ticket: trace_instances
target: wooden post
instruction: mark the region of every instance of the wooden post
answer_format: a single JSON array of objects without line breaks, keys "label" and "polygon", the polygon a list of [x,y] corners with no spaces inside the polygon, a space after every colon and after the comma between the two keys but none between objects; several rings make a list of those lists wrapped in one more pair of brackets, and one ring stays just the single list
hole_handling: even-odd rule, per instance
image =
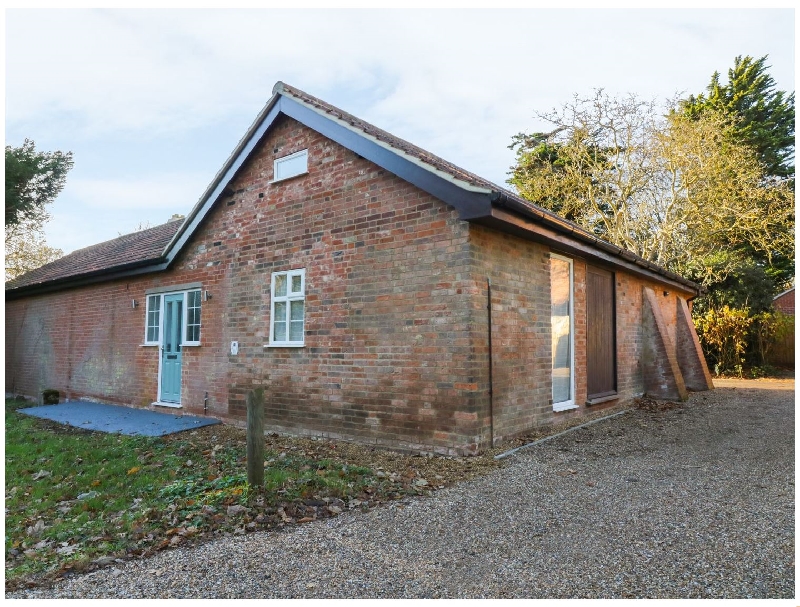
[{"label": "wooden post", "polygon": [[250,486],[260,487],[264,485],[264,432],[263,428],[264,418],[264,395],[262,387],[248,393],[246,398],[247,412],[247,481]]}]

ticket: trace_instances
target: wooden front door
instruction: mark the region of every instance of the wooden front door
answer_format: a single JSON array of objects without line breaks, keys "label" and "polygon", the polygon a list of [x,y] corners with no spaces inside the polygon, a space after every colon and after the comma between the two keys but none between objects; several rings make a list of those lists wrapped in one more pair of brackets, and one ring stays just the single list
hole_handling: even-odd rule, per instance
[{"label": "wooden front door", "polygon": [[587,266],[587,390],[589,399],[613,395],[616,391],[616,343],[614,274],[603,269]]}]

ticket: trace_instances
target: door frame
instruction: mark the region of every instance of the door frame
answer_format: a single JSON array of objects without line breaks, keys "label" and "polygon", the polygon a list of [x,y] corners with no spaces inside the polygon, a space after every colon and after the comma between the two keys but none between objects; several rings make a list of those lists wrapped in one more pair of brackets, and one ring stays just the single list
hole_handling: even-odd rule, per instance
[{"label": "door frame", "polygon": [[[587,403],[594,404],[615,398],[618,393],[618,363],[617,340],[617,319],[616,280],[617,276],[615,272],[604,267],[587,264],[586,273],[587,292],[586,297],[587,349],[586,355],[587,375]],[[610,279],[611,297],[610,324],[609,328],[610,344],[610,349],[612,353],[612,366],[613,390],[589,394],[589,377],[590,353],[588,334],[590,330],[590,308],[592,304],[592,299],[589,293],[589,273],[599,276],[605,275]]]},{"label": "door frame", "polygon": [[[196,341],[187,340],[187,325],[189,317],[188,310],[189,293],[196,292],[202,294],[202,286],[198,283],[191,285],[191,288],[179,288],[175,290],[163,290],[159,289],[155,292],[147,292],[145,296],[147,303],[145,317],[145,346],[157,346],[158,355],[157,360],[157,399],[151,405],[175,408],[182,408],[182,403],[166,402],[161,400],[162,392],[162,350],[164,338],[165,318],[165,297],[172,295],[182,295],[182,315],[180,332],[181,338],[181,350],[183,354],[186,347],[201,346],[201,337],[198,332]],[[159,297],[158,335],[157,342],[147,341],[147,313],[149,309],[149,297]],[[183,386],[181,373],[181,392]],[[198,294],[198,301],[202,300]]]}]

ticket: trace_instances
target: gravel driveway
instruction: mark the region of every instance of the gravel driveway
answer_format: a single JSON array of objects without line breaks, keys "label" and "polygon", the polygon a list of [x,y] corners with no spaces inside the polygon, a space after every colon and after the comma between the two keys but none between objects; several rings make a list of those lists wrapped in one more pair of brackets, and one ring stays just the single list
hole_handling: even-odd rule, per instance
[{"label": "gravel driveway", "polygon": [[794,381],[759,387],[760,381],[693,395],[687,405],[660,412],[637,410],[576,431],[518,453],[509,467],[431,495],[361,513],[353,512],[279,533],[269,532],[226,538],[194,548],[178,549],[63,581],[56,586],[6,594],[7,598],[186,598],[351,597],[706,598],[794,598]]}]

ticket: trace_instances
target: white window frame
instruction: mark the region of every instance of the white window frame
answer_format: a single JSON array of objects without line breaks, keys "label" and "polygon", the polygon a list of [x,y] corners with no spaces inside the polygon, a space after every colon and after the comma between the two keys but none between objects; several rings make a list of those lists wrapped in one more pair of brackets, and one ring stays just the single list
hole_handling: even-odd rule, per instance
[{"label": "white window frame", "polygon": [[[559,403],[553,402],[553,411],[558,412],[578,408],[575,398],[575,346],[575,331],[574,324],[575,320],[574,307],[574,266],[573,259],[554,253],[550,254],[551,259],[556,259],[567,262],[569,267],[569,295],[570,357],[570,399]],[[551,374],[552,372],[552,359],[551,361]]]},{"label": "white window frame", "polygon": [[[146,296],[144,346],[160,346],[162,342],[164,323],[164,297],[170,295],[183,294],[183,305],[181,335],[182,339],[181,346],[201,346],[201,340],[192,341],[187,341],[188,309],[188,295],[191,291],[200,293],[200,338],[202,335],[202,321],[203,317],[202,308],[202,289],[193,288],[193,289],[146,294]],[[149,315],[151,302],[151,298],[158,298],[159,304],[158,334],[157,341],[148,341],[148,335]]]},{"label": "white window frame", "polygon": [[[161,338],[163,310],[163,296],[155,294],[146,295],[145,324],[145,328],[144,345],[152,345],[156,346],[160,344]],[[151,300],[157,298],[159,305],[157,331],[156,341],[148,340],[149,334],[150,324]]]},{"label": "white window frame", "polygon": [[[305,347],[305,310],[306,272],[304,268],[272,273],[270,293],[269,347]],[[303,301],[303,335],[302,340],[296,341],[290,341],[289,338],[291,334],[291,301]],[[286,302],[286,310],[284,319],[286,323],[286,340],[282,341],[277,341],[274,334],[275,330],[275,304],[279,302]],[[280,276],[286,276],[286,296],[275,296],[276,279]],[[299,293],[292,293],[291,288],[292,277],[300,276],[301,282],[301,289]]]},{"label": "white window frame", "polygon": [[[269,183],[275,183],[287,180],[299,176],[304,175],[308,173],[308,149],[305,149],[274,160],[273,169],[273,180]],[[305,157],[305,165],[302,171],[279,177],[278,178],[279,168],[280,165],[287,162],[301,157]]]}]

